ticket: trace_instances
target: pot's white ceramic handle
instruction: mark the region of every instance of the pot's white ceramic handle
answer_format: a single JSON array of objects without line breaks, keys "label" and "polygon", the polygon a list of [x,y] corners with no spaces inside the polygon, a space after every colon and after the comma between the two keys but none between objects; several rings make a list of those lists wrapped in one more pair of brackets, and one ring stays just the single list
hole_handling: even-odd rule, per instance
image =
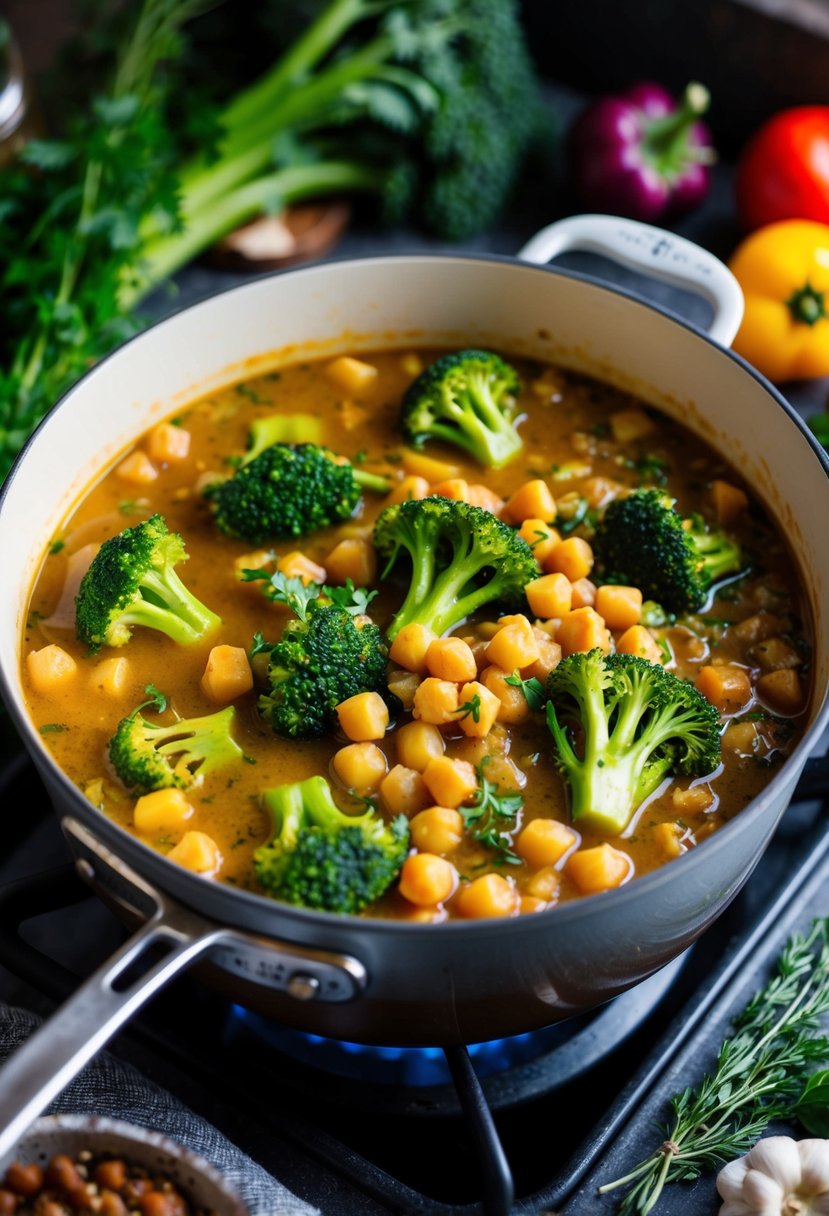
[{"label": "pot's white ceramic handle", "polygon": [[720,260],[694,243],[664,230],[622,217],[595,214],[567,217],[540,230],[517,254],[520,259],[544,265],[563,252],[576,250],[601,254],[629,268],[700,295],[710,303],[714,314],[709,329],[711,336],[724,346],[729,347],[742,321],[744,306],[743,294],[735,278]]}]

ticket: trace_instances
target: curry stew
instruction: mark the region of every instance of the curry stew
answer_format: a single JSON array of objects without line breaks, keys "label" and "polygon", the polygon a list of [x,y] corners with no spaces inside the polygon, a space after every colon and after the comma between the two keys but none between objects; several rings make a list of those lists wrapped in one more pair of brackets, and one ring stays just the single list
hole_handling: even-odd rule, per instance
[{"label": "curry stew", "polygon": [[[25,633],[24,676],[29,712],[57,764],[101,811],[151,846],[210,879],[261,893],[252,858],[272,830],[260,796],[265,789],[322,774],[344,810],[376,808],[389,820],[404,813],[411,827],[411,852],[399,880],[365,910],[367,915],[431,922],[448,918],[534,914],[644,875],[693,848],[742,809],[761,790],[799,737],[809,693],[809,631],[801,588],[785,540],[736,473],[689,431],[626,395],[579,375],[519,360],[518,428],[524,448],[502,468],[483,468],[457,447],[432,440],[417,451],[401,438],[398,413],[406,388],[441,352],[411,350],[296,364],[199,399],[145,435],[89,490],[50,547],[33,590]],[[522,611],[500,621],[494,603],[451,631],[456,641],[426,650],[408,630],[392,646],[388,677],[398,717],[374,727],[361,705],[325,738],[284,741],[256,709],[267,666],[252,654],[255,634],[275,643],[293,614],[262,596],[263,581],[243,581],[241,570],[258,568],[331,585],[352,581],[377,592],[366,612],[385,630],[406,594],[405,569],[399,564],[386,576],[371,543],[373,523],[387,503],[437,494],[474,503],[499,515],[529,541],[543,577]],[[710,776],[663,781],[621,835],[603,836],[570,823],[567,796],[544,713],[533,710],[520,681],[545,678],[566,653],[595,648],[641,655],[693,684],[713,702],[722,719],[721,765]],[[274,415],[311,415],[317,441],[394,485],[390,495],[365,490],[351,518],[295,539],[256,546],[220,533],[203,490],[244,453],[253,421]],[[632,588],[598,587],[591,546],[594,524],[609,502],[643,485],[665,490],[686,518],[698,513],[741,545],[741,571],[722,580],[699,611],[666,619]],[[181,645],[154,630],[136,627],[127,645],[90,651],[75,635],[74,600],[80,579],[101,542],[155,513],[184,538],[189,559],[177,569],[189,590],[222,619],[220,626],[195,645]],[[156,723],[203,716],[233,704],[239,755],[232,764],[203,774],[177,797],[179,811],[135,817],[139,798],[117,780],[108,758],[108,743],[120,719],[148,700],[147,686],[166,695],[165,711],[143,710]],[[484,815],[480,794],[483,784],[498,796]]]}]

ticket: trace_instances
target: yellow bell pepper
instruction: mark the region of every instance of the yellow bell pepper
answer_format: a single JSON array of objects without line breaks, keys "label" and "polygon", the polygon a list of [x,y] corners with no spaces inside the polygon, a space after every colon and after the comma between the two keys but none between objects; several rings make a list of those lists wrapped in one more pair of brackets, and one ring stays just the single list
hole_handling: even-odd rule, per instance
[{"label": "yellow bell pepper", "polygon": [[774,382],[829,375],[829,225],[803,220],[786,220],[764,226],[750,235],[737,247],[728,264],[745,294],[745,316],[733,344],[733,349]]}]

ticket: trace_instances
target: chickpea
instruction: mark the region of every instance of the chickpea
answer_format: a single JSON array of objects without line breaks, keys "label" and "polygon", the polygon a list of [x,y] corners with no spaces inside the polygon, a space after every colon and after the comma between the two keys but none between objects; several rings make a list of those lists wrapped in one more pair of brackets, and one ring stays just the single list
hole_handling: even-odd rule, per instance
[{"label": "chickpea", "polygon": [[442,855],[453,851],[461,842],[463,835],[463,818],[458,810],[440,806],[434,806],[415,814],[410,823],[411,839],[416,848],[422,852]]},{"label": "chickpea", "polygon": [[4,1180],[5,1187],[19,1196],[28,1197],[35,1195],[42,1189],[44,1181],[43,1170],[35,1163],[25,1164],[15,1161],[7,1168]]},{"label": "chickpea", "polygon": [[437,905],[450,897],[457,885],[458,877],[455,868],[447,860],[430,853],[421,852],[409,856],[404,863],[400,874],[399,887],[400,894],[412,904],[429,907]]}]

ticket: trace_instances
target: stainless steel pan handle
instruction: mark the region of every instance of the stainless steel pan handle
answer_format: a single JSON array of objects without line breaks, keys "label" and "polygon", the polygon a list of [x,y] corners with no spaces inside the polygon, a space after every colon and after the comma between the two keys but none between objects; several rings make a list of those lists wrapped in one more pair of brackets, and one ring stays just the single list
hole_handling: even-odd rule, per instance
[{"label": "stainless steel pan handle", "polygon": [[77,851],[83,852],[76,865],[80,873],[93,887],[104,888],[146,921],[14,1054],[0,1071],[0,1160],[12,1150],[30,1124],[133,1015],[174,977],[209,952],[218,963],[239,972],[254,973],[260,982],[279,989],[299,1000],[347,1001],[358,997],[368,981],[363,967],[356,959],[271,939],[262,939],[213,922],[193,912],[153,888],[76,820],[69,818],[61,825]]}]

